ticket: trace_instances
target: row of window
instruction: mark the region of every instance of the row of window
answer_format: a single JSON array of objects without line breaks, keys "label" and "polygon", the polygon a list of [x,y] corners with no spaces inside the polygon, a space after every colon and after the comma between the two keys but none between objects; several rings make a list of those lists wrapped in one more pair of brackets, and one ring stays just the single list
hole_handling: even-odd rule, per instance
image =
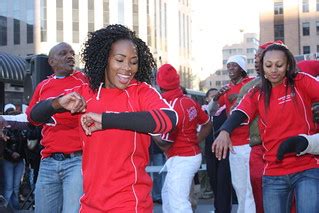
[{"label": "row of window", "polygon": [[[247,64],[253,64],[254,63],[254,59],[248,58],[247,60]],[[223,60],[223,65],[226,65],[227,61],[228,60]]]},{"label": "row of window", "polygon": [[[218,70],[214,73],[217,75],[228,75],[228,70]],[[254,69],[247,69],[247,74],[253,74],[254,73]]]},{"label": "row of window", "polygon": [[[274,3],[274,15],[282,15],[284,11],[283,6],[284,8],[283,1],[277,1],[275,2]],[[309,0],[303,0],[302,3],[302,12],[305,13],[309,12]],[[316,0],[316,11],[319,11],[319,0]]]},{"label": "row of window", "polygon": [[[303,22],[302,25],[302,32],[303,36],[309,36],[310,34],[310,22]],[[319,21],[316,21],[316,26],[315,24],[316,28],[316,35],[319,35]]]},{"label": "row of window", "polygon": [[[223,54],[230,55],[242,54],[244,53],[244,49],[223,49]],[[257,51],[257,49],[255,48],[247,48],[245,53],[248,54],[255,54]]]},{"label": "row of window", "polygon": [[[303,47],[303,54],[310,54],[311,52],[311,47],[307,45],[306,45],[304,46]],[[316,52],[319,53],[319,45],[316,45]],[[313,50],[312,52],[314,52]]]}]

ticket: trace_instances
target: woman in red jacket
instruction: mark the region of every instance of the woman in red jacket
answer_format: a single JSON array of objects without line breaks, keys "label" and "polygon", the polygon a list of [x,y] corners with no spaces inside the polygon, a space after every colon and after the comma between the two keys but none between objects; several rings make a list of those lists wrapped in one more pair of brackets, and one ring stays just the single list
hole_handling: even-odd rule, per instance
[{"label": "woman in red jacket", "polygon": [[266,48],[261,57],[261,64],[260,68],[261,74],[262,84],[249,92],[242,100],[229,118],[224,124],[218,137],[214,142],[212,148],[218,158],[225,158],[229,147],[232,151],[232,147],[229,135],[240,123],[252,121],[256,115],[260,115],[258,124],[263,145],[265,149],[264,158],[266,162],[263,175],[263,200],[265,212],[289,212],[293,195],[295,191],[297,212],[316,213],[319,208],[319,167],[318,160],[315,155],[309,154],[299,157],[293,154],[289,154],[281,161],[277,161],[277,152],[280,144],[288,138],[300,134],[313,134],[316,130],[312,117],[311,106],[313,102],[319,101],[319,81],[306,74],[296,72],[296,63],[292,54],[285,45],[279,44],[273,44]]},{"label": "woman in red jacket", "polygon": [[67,110],[75,113],[84,111],[89,112],[81,116],[81,123],[84,131],[80,131],[83,144],[83,161],[82,165],[84,194],[81,199],[81,207],[80,212],[107,212],[111,213],[132,212],[152,212],[153,206],[150,194],[152,186],[152,180],[145,170],[149,160],[148,150],[150,143],[150,133],[165,133],[169,131],[175,126],[177,121],[176,112],[164,101],[156,90],[149,85],[151,73],[155,68],[155,63],[148,47],[141,39],[137,38],[134,32],[121,25],[109,25],[109,26],[91,33],[82,54],[85,65],[85,72],[89,80],[89,84],[85,84],[72,90],[77,92],[66,91],[67,94],[38,104],[31,112],[32,120],[45,120],[52,114]]}]

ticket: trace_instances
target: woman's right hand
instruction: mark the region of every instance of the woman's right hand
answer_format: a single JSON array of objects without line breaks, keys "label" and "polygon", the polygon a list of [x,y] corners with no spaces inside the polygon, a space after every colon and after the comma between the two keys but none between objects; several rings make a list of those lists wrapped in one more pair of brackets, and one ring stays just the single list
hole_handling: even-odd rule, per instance
[{"label": "woman's right hand", "polygon": [[53,101],[53,106],[55,109],[59,109],[64,108],[62,109],[68,110],[72,113],[85,112],[86,104],[86,102],[82,96],[75,92],[74,92],[67,94],[58,98]]},{"label": "woman's right hand", "polygon": [[214,152],[216,156],[217,159],[218,157],[218,160],[225,159],[226,159],[228,152],[228,148],[233,154],[234,152],[230,138],[229,132],[222,130],[219,134],[217,138],[214,141],[212,145],[212,152]]}]

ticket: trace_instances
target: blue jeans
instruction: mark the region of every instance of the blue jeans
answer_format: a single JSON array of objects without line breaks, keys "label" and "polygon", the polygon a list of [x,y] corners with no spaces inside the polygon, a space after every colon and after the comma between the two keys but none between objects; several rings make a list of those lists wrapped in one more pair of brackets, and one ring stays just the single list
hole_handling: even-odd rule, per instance
[{"label": "blue jeans", "polygon": [[[161,192],[164,182],[166,174],[166,172],[156,173],[156,172],[152,174],[153,178],[153,183],[152,196],[153,200],[160,200],[161,198]],[[163,166],[165,163],[166,159],[163,153],[158,153],[156,154],[152,154],[151,157],[151,165],[154,166]]]},{"label": "blue jeans", "polygon": [[77,157],[68,158],[62,161],[58,161],[50,157],[41,160],[39,173],[38,178],[36,183],[35,194],[35,213],[61,213],[59,212],[68,213],[78,213],[80,205],[80,198],[83,194],[81,164],[82,166],[82,156],[75,156]]},{"label": "blue jeans", "polygon": [[5,160],[3,162],[4,182],[4,196],[10,206],[15,209],[19,209],[19,190],[20,184],[24,169],[24,162],[25,161],[21,160],[18,162],[13,162]]},{"label": "blue jeans", "polygon": [[290,211],[292,198],[295,194],[296,200],[296,208],[297,212],[302,213],[317,213],[319,210],[319,169],[312,169],[288,175],[280,176],[263,176],[263,201],[264,209],[265,213],[279,212],[282,213],[289,213]]}]

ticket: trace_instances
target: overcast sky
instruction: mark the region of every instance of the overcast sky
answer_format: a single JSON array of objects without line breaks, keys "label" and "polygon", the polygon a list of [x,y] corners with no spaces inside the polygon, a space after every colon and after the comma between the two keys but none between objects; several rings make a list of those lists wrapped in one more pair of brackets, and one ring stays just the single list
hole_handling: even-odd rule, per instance
[{"label": "overcast sky", "polygon": [[200,76],[201,80],[218,69],[222,68],[222,47],[226,45],[240,42],[242,38],[242,34],[239,30],[243,30],[243,33],[255,33],[259,34],[259,13],[258,0],[192,0],[193,16],[192,15],[193,23],[192,29],[193,35],[193,51],[194,59],[200,67],[197,68],[203,70]]}]

